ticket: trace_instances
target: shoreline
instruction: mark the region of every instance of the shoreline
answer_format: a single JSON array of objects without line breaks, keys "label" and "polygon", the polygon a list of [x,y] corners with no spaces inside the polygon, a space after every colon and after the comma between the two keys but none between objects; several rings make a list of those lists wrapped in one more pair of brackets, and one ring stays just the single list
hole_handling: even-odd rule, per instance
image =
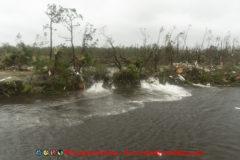
[{"label": "shoreline", "polygon": [[[35,95],[33,96],[52,95],[59,95],[70,94],[74,91],[81,90],[83,91],[88,89],[93,85],[98,82],[101,81],[103,82],[103,88],[104,88],[108,89],[114,87],[112,86],[119,88],[123,88],[127,86],[129,87],[138,85],[142,80],[148,81],[151,78],[155,78],[155,80],[159,81],[159,83],[164,85],[166,83],[183,87],[199,87],[203,88],[218,87],[238,87],[240,86],[240,82],[221,84],[211,84],[211,82],[206,82],[205,84],[192,82],[184,78],[183,74],[181,74],[174,72],[170,72],[170,74],[166,76],[165,75],[166,79],[164,77],[164,83],[162,77],[159,76],[160,74],[154,76],[149,76],[142,78],[137,79],[136,78],[135,83],[125,84],[117,85],[119,84],[114,84],[113,79],[113,77],[111,77],[106,81],[103,79],[97,79],[85,81],[84,83],[89,84],[85,86],[87,87],[68,90],[64,90],[60,92],[52,93],[48,93],[43,91],[40,84],[48,83],[35,78],[34,79],[35,73],[36,72],[30,71],[8,71],[4,70],[6,71],[0,71],[0,97],[7,97],[24,96]],[[149,83],[153,83],[150,80]],[[4,89],[5,86],[5,91]]]}]

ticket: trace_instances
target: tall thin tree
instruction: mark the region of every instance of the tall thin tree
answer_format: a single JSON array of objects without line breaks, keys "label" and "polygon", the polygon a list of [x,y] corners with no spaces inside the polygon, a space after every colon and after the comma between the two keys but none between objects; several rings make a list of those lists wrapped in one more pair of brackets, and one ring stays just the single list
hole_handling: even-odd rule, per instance
[{"label": "tall thin tree", "polygon": [[46,12],[45,12],[49,19],[49,24],[45,25],[44,28],[48,28],[50,33],[50,50],[49,57],[50,61],[52,59],[53,49],[53,24],[55,23],[59,23],[61,20],[61,14],[63,10],[64,9],[60,6],[55,5],[57,4],[48,4]]},{"label": "tall thin tree", "polygon": [[72,8],[64,8],[63,10],[62,21],[64,25],[70,33],[70,38],[69,40],[71,44],[72,52],[72,58],[74,69],[76,68],[76,59],[74,43],[74,29],[79,26],[80,26],[80,20],[84,19],[83,18],[81,14],[78,14],[76,9]]}]

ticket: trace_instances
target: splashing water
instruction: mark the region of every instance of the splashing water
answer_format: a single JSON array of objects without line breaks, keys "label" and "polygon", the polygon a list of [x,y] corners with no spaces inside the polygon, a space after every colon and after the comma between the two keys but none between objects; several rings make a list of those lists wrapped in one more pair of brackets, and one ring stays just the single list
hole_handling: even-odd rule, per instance
[{"label": "splashing water", "polygon": [[207,85],[197,84],[193,84],[193,86],[205,88],[210,88],[212,86],[208,83]]},{"label": "splashing water", "polygon": [[113,85],[111,89],[105,89],[103,86],[103,82],[98,82],[94,84],[81,95],[76,97],[65,98],[60,100],[55,100],[37,101],[32,104],[21,104],[6,106],[2,106],[2,111],[0,114],[0,119],[3,123],[0,126],[0,130],[3,130],[8,127],[8,125],[4,125],[5,123],[13,125],[13,129],[23,129],[30,128],[36,126],[52,126],[61,127],[61,125],[56,125],[54,124],[63,124],[67,126],[72,126],[81,124],[85,122],[85,120],[94,116],[108,116],[122,114],[136,109],[145,107],[145,102],[158,101],[174,101],[179,100],[187,96],[192,96],[189,92],[183,88],[178,86],[168,84],[164,85],[160,84],[157,80],[153,79],[149,79],[149,80],[141,82],[141,89],[136,91],[133,96],[125,96],[116,93],[112,91],[115,87]]},{"label": "splashing water", "polygon": [[150,79],[142,81],[141,82],[141,88],[149,91],[149,92],[155,97],[150,100],[155,101],[171,101],[180,100],[184,97],[192,96],[190,95],[192,94],[188,92],[188,91],[181,87],[174,85],[168,84],[168,83],[164,85],[159,83],[159,82],[157,79],[151,78]]},{"label": "splashing water", "polygon": [[94,84],[93,84],[90,88],[85,91],[88,93],[109,93],[110,91],[104,88],[103,87],[103,82],[98,82]]}]

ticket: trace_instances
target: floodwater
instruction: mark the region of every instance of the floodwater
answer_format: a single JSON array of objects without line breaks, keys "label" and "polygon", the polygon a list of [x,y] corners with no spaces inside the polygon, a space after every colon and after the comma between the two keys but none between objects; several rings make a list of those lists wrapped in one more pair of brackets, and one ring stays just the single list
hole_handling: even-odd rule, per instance
[{"label": "floodwater", "polygon": [[[155,159],[164,160],[235,160],[239,159],[240,147],[240,88],[226,88],[206,87],[208,88],[195,87],[185,88],[169,84],[162,85],[152,79],[152,83],[143,80],[138,88],[133,88],[118,90],[113,87],[112,89],[104,89],[101,82],[95,84],[89,89],[83,92],[77,92],[67,96],[49,97],[18,97],[0,100],[0,160],[61,159],[83,159],[90,160],[94,159],[119,160],[123,159],[130,160],[151,160]],[[61,156],[41,156],[39,157],[35,154],[37,149],[57,150],[92,151],[96,150],[105,151],[109,150],[123,152],[124,150],[135,151],[146,151],[163,150],[172,151],[176,150],[195,151],[204,151],[206,155],[200,156],[169,156],[165,155],[141,156],[137,155],[131,156],[122,155],[116,156],[71,156],[67,155]]]}]

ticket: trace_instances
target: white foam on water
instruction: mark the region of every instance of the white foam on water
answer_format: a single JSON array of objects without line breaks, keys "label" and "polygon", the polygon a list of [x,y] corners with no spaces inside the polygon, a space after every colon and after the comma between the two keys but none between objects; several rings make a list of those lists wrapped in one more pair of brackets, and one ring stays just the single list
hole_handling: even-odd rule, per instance
[{"label": "white foam on water", "polygon": [[[152,101],[170,101],[179,100],[187,96],[192,96],[188,91],[181,87],[174,85],[167,84],[165,85],[160,84],[158,80],[152,79],[147,80],[149,81],[142,81],[141,85],[144,95],[144,97],[131,98],[119,96],[119,98],[113,96],[109,96],[104,100],[98,99],[91,101],[87,101],[81,104],[82,106],[76,103],[79,99],[67,99],[63,101],[57,101],[52,104],[45,103],[41,102],[37,102],[38,105],[31,107],[27,105],[2,106],[2,112],[0,112],[0,122],[1,120],[0,131],[6,128],[10,125],[13,126],[13,129],[22,128],[22,129],[29,128],[36,126],[51,126],[62,127],[62,125],[71,126],[82,124],[85,120],[94,116],[108,116],[122,114],[145,106],[145,102]],[[112,93],[111,89],[105,89],[103,86],[103,82],[98,82],[91,86],[90,88],[83,92],[87,98],[92,97],[106,96]],[[60,106],[57,110],[48,106]],[[81,113],[81,109],[85,112],[83,116]],[[72,105],[68,105],[69,102]],[[40,104],[43,107],[39,107]],[[61,105],[67,105],[62,107]]]},{"label": "white foam on water", "polygon": [[103,82],[98,82],[94,84],[90,87],[90,88],[85,91],[88,93],[97,93],[95,94],[102,93],[110,93],[110,90],[103,88]]},{"label": "white foam on water", "polygon": [[133,101],[129,101],[129,103],[134,103],[142,105],[145,103],[142,101],[131,100]]},{"label": "white foam on water", "polygon": [[122,102],[110,105],[108,105],[108,107],[102,110],[103,109],[98,110],[98,112],[94,115],[97,116],[110,116],[117,115],[129,112],[130,111],[140,108],[143,108],[144,107],[144,103],[140,101],[129,101],[125,102]]},{"label": "white foam on water", "polygon": [[116,88],[113,84],[111,87],[112,90],[116,89]]},{"label": "white foam on water", "polygon": [[95,83],[88,89],[83,92],[78,92],[81,93],[77,97],[73,97],[69,99],[70,98],[61,98],[61,100],[60,100],[49,102],[46,104],[44,104],[50,107],[55,107],[55,106],[71,104],[77,102],[79,102],[81,100],[86,100],[99,98],[103,97],[112,93],[110,89],[105,89],[103,86],[103,82],[99,82]]},{"label": "white foam on water", "polygon": [[[48,106],[40,108],[39,106],[34,106],[18,104],[14,104],[16,105],[5,105],[1,106],[0,119],[0,133],[5,131],[6,130],[10,130],[12,131],[17,130],[21,130],[30,128],[35,127],[48,127],[53,126],[57,127],[70,126],[78,125],[84,123],[83,119],[75,112],[68,112],[70,113],[60,112],[56,113],[56,110],[52,110],[47,107]],[[11,126],[10,128],[8,127]]]},{"label": "white foam on water", "polygon": [[144,107],[143,106],[143,104],[137,106],[125,107],[123,108],[119,107],[119,109],[110,111],[111,112],[105,112],[107,113],[98,114],[101,116],[108,116],[117,115],[129,112],[130,111],[140,108]]},{"label": "white foam on water", "polygon": [[[171,101],[180,100],[184,97],[192,96],[190,95],[192,94],[183,88],[175,85],[168,84],[168,83],[164,85],[159,83],[159,80],[152,78],[150,78],[150,79],[142,81],[141,82],[141,88],[144,89],[151,91],[149,92],[159,92],[159,93],[159,97],[154,96],[152,99],[151,97],[147,100],[156,101]],[[160,92],[162,93],[164,94],[160,94]],[[157,93],[154,94],[157,95],[158,95]]]},{"label": "white foam on water", "polygon": [[240,108],[239,107],[235,107],[235,109],[240,110]]},{"label": "white foam on water", "polygon": [[193,84],[193,86],[205,88],[210,88],[212,86],[209,84],[205,85],[199,84]]},{"label": "white foam on water", "polygon": [[2,82],[13,78],[11,77],[6,77],[8,78],[0,79],[0,82]]}]

